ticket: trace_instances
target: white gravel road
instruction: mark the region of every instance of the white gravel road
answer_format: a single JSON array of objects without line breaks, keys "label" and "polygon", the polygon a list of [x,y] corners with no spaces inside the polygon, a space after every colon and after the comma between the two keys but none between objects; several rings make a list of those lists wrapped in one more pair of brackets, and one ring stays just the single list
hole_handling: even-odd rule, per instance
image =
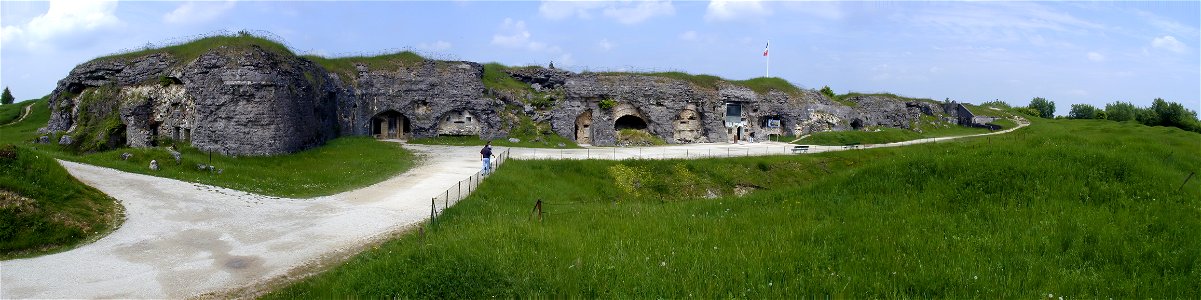
[{"label": "white gravel road", "polygon": [[[430,212],[430,200],[477,172],[480,167],[477,147],[404,145],[424,157],[420,164],[406,173],[371,186],[334,195],[309,199],[291,199],[267,197],[229,189],[131,173],[64,161],[60,162],[73,176],[118,200],[125,208],[126,220],[119,229],[93,243],[65,252],[38,257],[0,262],[0,298],[183,298],[218,294],[233,291],[251,291],[334,258],[352,254],[363,246],[427,219]],[[741,145],[704,144],[642,148],[597,148],[562,150],[512,148],[511,157],[525,159],[564,159],[697,158],[791,153],[792,144],[770,142]],[[953,139],[939,138],[866,147],[888,147]],[[812,146],[810,153],[846,150],[842,147]]]}]

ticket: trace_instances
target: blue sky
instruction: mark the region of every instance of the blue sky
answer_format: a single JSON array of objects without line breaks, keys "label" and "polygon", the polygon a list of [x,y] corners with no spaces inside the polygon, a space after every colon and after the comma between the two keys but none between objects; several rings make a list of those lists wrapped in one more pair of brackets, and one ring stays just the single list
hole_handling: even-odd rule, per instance
[{"label": "blue sky", "polygon": [[96,1],[22,2],[0,1],[0,85],[8,86],[19,100],[45,96],[74,66],[98,56],[147,45],[168,43],[219,30],[265,30],[283,39],[297,52],[330,56],[360,55],[410,49],[431,57],[520,65],[555,62],[556,66],[576,71],[684,71],[741,80],[765,75],[765,61],[761,51],[770,39],[771,74],[810,89],[829,85],[837,92],[890,92],[911,97],[946,98],[976,103],[996,99],[1023,106],[1036,96],[1056,101],[1059,114],[1066,114],[1072,103],[1100,105],[1119,100],[1147,107],[1156,96],[1182,103],[1194,111],[1201,107],[1201,5],[1197,1],[1177,2],[814,2],[703,1],[534,2],[267,2],[239,1],[173,2],[102,2]]}]

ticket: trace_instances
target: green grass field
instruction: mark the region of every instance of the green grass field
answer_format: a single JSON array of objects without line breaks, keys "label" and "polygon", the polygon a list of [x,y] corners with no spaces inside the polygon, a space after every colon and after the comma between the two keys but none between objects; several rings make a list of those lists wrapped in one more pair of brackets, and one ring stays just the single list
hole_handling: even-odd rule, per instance
[{"label": "green grass field", "polygon": [[[486,181],[476,193],[448,211],[420,235],[411,233],[365,252],[338,267],[272,293],[265,298],[475,298],[498,297],[715,298],[878,297],[955,298],[1196,298],[1201,272],[1201,178],[1185,179],[1201,168],[1201,135],[1177,129],[1098,121],[1038,120],[1035,124],[1006,135],[916,146],[803,155],[705,160],[603,161],[511,161]],[[529,219],[536,199],[545,200],[544,222]]]},{"label": "green grass field", "polygon": [[23,110],[25,106],[29,105],[31,102],[26,101],[12,104],[0,105],[0,126],[10,123],[18,119]]},{"label": "green grass field", "polygon": [[85,241],[105,235],[121,224],[121,207],[110,197],[81,183],[74,178],[50,156],[23,148],[14,147],[10,148],[9,144],[0,144],[0,152],[15,151],[15,158],[0,156],[0,259],[8,259],[55,252],[68,249]]},{"label": "green grass field", "polygon": [[990,133],[988,129],[957,126],[952,126],[927,130],[919,133],[911,130],[895,128],[881,128],[877,131],[856,131],[852,130],[842,131],[832,131],[815,133],[796,142],[800,144],[821,145],[873,144],[881,144],[929,138]]},{"label": "green grass field", "polygon": [[[126,148],[77,156],[65,156],[64,159],[137,173],[225,187],[248,192],[272,196],[306,198],[333,194],[376,183],[401,173],[415,165],[415,156],[395,143],[383,142],[367,137],[344,137],[329,141],[323,146],[287,155],[256,157],[233,157],[214,154],[210,163],[208,154],[191,147],[181,147],[181,163],[177,164],[165,148]],[[198,169],[197,164],[213,165],[222,171],[219,175],[211,171]],[[151,159],[159,161],[161,167],[160,171],[150,171],[148,166]],[[126,161],[119,158],[122,153],[130,153],[134,156]]]}]

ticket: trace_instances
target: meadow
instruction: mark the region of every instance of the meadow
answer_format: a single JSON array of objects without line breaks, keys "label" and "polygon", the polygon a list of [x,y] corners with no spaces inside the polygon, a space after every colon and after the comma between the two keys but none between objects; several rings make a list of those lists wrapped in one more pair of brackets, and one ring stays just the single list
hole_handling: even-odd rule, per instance
[{"label": "meadow", "polygon": [[[480,189],[418,232],[408,234],[364,252],[337,267],[274,292],[264,298],[404,297],[408,298],[563,297],[667,298],[920,297],[961,298],[1197,298],[1201,267],[1201,181],[1192,177],[1201,167],[1201,135],[1172,128],[1103,121],[1037,120],[1033,125],[1004,135],[914,146],[802,155],[697,160],[557,161],[511,161],[481,185]],[[533,210],[537,199],[544,201],[542,219]]]}]

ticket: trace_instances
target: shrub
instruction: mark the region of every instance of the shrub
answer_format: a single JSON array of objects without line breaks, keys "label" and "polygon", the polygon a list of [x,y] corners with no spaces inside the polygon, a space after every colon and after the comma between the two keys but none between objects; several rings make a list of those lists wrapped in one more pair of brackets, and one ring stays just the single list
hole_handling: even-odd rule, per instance
[{"label": "shrub", "polygon": [[598,106],[602,109],[610,109],[616,106],[617,102],[615,100],[611,99],[602,99],[598,104]]},{"label": "shrub", "polygon": [[836,98],[836,95],[829,86],[823,86],[823,87],[820,91],[821,94],[827,96],[827,97],[832,99]]},{"label": "shrub", "polygon": [[0,146],[0,159],[9,160],[16,159],[17,155],[17,150],[15,145],[11,144],[4,144]]}]

